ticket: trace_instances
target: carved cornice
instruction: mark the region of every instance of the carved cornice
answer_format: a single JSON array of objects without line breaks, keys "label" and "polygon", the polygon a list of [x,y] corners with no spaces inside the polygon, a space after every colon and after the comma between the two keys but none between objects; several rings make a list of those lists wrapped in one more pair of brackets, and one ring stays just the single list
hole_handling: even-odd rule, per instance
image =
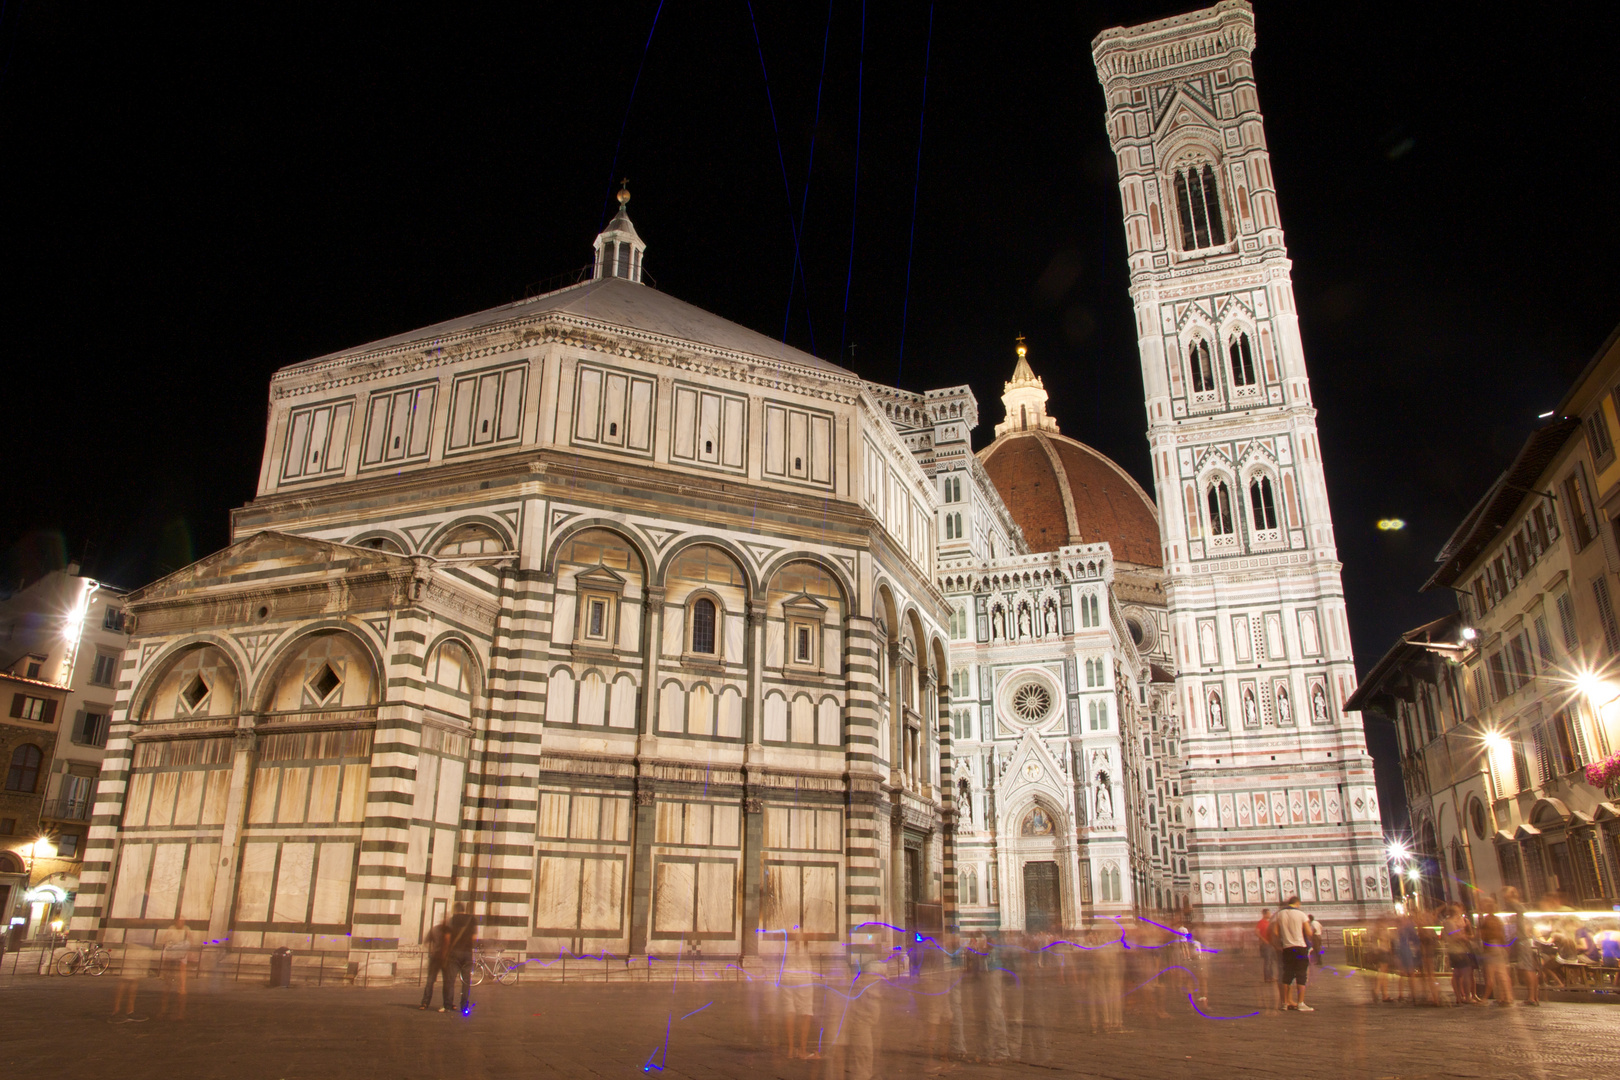
[{"label": "carved cornice", "polygon": [[326,393],[346,387],[450,367],[473,361],[500,357],[515,351],[554,344],[612,355],[700,376],[777,389],[846,405],[857,402],[863,383],[854,373],[815,368],[785,360],[761,357],[627,327],[597,322],[570,313],[548,310],[478,327],[432,340],[424,339],[288,367],[271,377],[272,396],[278,400]]}]

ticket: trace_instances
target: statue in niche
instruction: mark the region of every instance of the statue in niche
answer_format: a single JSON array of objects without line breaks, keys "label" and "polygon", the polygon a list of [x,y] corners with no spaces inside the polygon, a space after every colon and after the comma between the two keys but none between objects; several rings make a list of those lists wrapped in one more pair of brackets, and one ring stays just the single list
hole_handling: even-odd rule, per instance
[{"label": "statue in niche", "polygon": [[1293,721],[1290,698],[1286,686],[1278,686],[1276,702],[1279,723],[1283,725],[1291,725]]},{"label": "statue in niche", "polygon": [[1224,729],[1225,725],[1221,699],[1219,692],[1211,691],[1208,704],[1210,725],[1211,729]]},{"label": "statue in niche", "polygon": [[992,635],[993,639],[1005,640],[1007,635],[1006,629],[1005,612],[1002,606],[996,605],[992,613]]},{"label": "statue in niche", "polygon": [[1259,720],[1257,704],[1251,689],[1244,689],[1243,702],[1244,722],[1246,727],[1254,728],[1259,726]]},{"label": "statue in niche", "polygon": [[1020,638],[1026,638],[1032,636],[1031,618],[1029,606],[1026,604],[1020,606],[1018,614],[1018,632]]},{"label": "statue in niche", "polygon": [[973,817],[973,807],[970,783],[966,777],[959,779],[958,787],[959,791],[958,798],[959,811],[963,820],[967,825],[971,826]]},{"label": "statue in niche", "polygon": [[1326,694],[1321,685],[1317,684],[1312,689],[1312,710],[1313,720],[1318,723],[1328,723],[1328,718]]},{"label": "statue in niche", "polygon": [[1045,610],[1045,633],[1048,635],[1056,635],[1058,632],[1058,614],[1056,604],[1048,600]]},{"label": "statue in niche", "polygon": [[1108,774],[1104,772],[1098,772],[1096,779],[1097,786],[1096,797],[1097,817],[1099,821],[1106,821],[1112,819],[1112,798]]}]

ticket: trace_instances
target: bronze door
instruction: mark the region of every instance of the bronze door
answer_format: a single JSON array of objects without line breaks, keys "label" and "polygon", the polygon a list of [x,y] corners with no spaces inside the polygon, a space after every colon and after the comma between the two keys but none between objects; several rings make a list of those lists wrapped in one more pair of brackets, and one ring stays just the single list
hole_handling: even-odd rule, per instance
[{"label": "bronze door", "polygon": [[1032,933],[1049,931],[1058,927],[1061,920],[1061,906],[1057,864],[1053,862],[1029,862],[1024,865],[1025,929]]}]

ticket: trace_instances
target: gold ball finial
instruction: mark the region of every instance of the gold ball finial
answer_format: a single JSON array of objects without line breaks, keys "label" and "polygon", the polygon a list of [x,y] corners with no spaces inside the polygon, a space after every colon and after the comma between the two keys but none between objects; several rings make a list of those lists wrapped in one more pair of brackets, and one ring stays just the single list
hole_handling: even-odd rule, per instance
[{"label": "gold ball finial", "polygon": [[1022,334],[1016,336],[1016,352],[1020,359],[1026,358],[1027,348],[1025,344],[1025,338]]},{"label": "gold ball finial", "polygon": [[621,189],[617,194],[617,199],[621,207],[628,203],[631,196],[627,189],[628,179],[626,178],[621,181]]}]

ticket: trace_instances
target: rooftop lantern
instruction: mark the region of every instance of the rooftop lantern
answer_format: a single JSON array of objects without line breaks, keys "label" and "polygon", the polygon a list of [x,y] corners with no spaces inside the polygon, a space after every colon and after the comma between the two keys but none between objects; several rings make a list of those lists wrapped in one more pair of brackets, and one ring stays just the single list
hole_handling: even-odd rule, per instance
[{"label": "rooftop lantern", "polygon": [[1027,348],[1023,335],[1018,335],[1016,349],[1018,359],[1011,379],[1004,383],[1003,401],[1005,410],[1005,419],[994,428],[996,436],[1025,431],[1043,431],[1056,434],[1058,430],[1057,421],[1046,413],[1047,394],[1041,379],[1034,374],[1027,361]]},{"label": "rooftop lantern", "polygon": [[594,242],[595,257],[592,280],[614,277],[643,284],[643,259],[645,246],[627,215],[627,204],[630,197],[625,179],[617,196],[620,208]]}]

